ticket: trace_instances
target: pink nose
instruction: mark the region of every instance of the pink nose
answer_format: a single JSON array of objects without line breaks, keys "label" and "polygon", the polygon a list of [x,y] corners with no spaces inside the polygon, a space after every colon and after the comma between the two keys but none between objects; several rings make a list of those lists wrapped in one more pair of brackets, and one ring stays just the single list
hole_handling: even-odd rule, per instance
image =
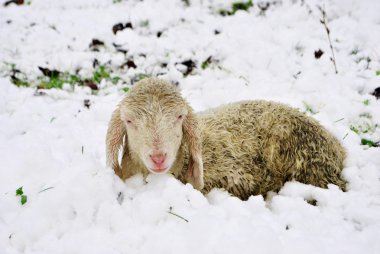
[{"label": "pink nose", "polygon": [[158,166],[159,166],[164,163],[166,156],[167,155],[162,153],[158,153],[156,154],[150,155],[151,160]]}]

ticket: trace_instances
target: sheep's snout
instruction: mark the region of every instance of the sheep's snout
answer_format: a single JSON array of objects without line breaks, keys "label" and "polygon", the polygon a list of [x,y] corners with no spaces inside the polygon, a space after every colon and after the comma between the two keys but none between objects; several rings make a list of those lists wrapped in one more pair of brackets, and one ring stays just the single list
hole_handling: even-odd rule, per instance
[{"label": "sheep's snout", "polygon": [[160,173],[164,171],[168,168],[165,164],[165,160],[166,160],[167,153],[158,152],[160,153],[156,153],[149,155],[150,158],[153,163],[153,167],[154,166],[152,170],[157,173]]}]

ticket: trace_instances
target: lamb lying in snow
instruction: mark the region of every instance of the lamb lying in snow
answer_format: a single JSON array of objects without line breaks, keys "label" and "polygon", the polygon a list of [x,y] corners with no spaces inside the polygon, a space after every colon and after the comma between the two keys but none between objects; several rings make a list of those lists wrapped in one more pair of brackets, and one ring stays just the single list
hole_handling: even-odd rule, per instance
[{"label": "lamb lying in snow", "polygon": [[[154,78],[148,78],[137,83],[120,103],[114,112],[110,121],[106,139],[107,164],[112,167],[118,176],[125,179],[137,173],[146,175],[150,172],[158,174],[170,172],[184,183],[188,182],[205,194],[213,188],[223,188],[232,194],[242,199],[247,199],[250,195],[265,194],[269,191],[278,191],[286,181],[293,180],[325,188],[330,182],[344,188],[345,183],[340,177],[345,157],[345,152],[338,140],[329,133],[316,121],[293,108],[278,103],[265,101],[246,101],[225,105],[209,111],[205,114],[197,116],[173,84]],[[123,147],[121,165],[118,160],[119,149]]]}]

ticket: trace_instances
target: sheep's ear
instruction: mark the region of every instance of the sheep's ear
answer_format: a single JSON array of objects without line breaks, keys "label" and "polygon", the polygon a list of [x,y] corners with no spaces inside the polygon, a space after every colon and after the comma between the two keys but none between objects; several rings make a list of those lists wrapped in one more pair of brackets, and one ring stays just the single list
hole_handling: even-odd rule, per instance
[{"label": "sheep's ear", "polygon": [[112,167],[115,172],[119,177],[123,179],[122,169],[121,169],[118,158],[119,151],[123,144],[123,138],[127,136],[126,129],[124,122],[121,120],[120,111],[120,106],[113,113],[111,119],[109,123],[108,129],[106,137],[106,146],[107,162],[107,166]]},{"label": "sheep's ear", "polygon": [[196,189],[200,190],[204,187],[203,174],[202,149],[202,143],[201,134],[197,118],[190,108],[190,110],[184,121],[183,125],[184,137],[189,149],[189,157],[188,168],[186,174],[186,181],[192,184]]}]

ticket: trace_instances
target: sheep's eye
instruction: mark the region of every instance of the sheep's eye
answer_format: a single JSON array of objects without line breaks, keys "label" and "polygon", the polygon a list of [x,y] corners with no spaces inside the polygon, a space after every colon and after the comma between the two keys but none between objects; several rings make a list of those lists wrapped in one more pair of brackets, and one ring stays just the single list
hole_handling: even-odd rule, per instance
[{"label": "sheep's eye", "polygon": [[183,117],[183,115],[179,115],[178,118],[178,119],[182,119]]},{"label": "sheep's eye", "polygon": [[126,124],[131,124],[133,122],[130,120],[125,121],[128,123]]}]

